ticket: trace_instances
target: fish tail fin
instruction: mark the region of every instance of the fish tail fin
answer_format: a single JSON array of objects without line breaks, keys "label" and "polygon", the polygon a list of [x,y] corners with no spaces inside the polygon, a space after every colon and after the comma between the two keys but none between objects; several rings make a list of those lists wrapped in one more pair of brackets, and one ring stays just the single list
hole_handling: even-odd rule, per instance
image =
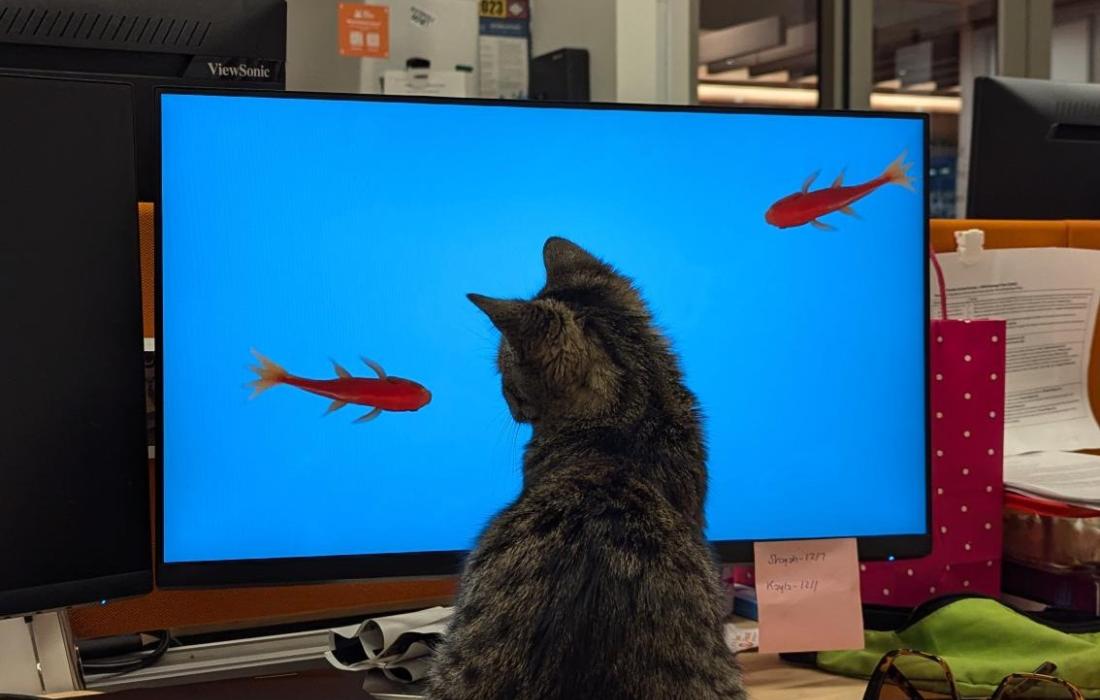
[{"label": "fish tail fin", "polygon": [[883,176],[886,182],[897,184],[914,192],[913,178],[908,174],[908,170],[913,165],[905,160],[907,152],[903,151],[884,171]]},{"label": "fish tail fin", "polygon": [[289,375],[287,371],[279,365],[265,357],[254,348],[251,351],[260,364],[251,367],[258,377],[249,384],[254,390],[250,398],[254,398],[274,386],[284,382]]}]

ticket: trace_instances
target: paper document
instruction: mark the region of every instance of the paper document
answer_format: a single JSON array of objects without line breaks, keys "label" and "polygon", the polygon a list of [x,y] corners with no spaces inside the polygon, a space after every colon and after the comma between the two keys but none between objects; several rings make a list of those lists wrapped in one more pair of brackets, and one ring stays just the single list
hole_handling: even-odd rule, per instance
[{"label": "paper document", "polygon": [[426,694],[426,684],[421,683],[410,685],[392,683],[380,676],[370,678],[364,684],[363,689],[366,693],[369,700],[421,700]]},{"label": "paper document", "polygon": [[1004,479],[1006,488],[1020,492],[1073,504],[1094,507],[1100,506],[1100,456],[1068,452],[1042,452],[1006,457],[1004,461]]},{"label": "paper document", "polygon": [[367,671],[365,689],[415,683],[425,678],[430,667],[432,646],[443,637],[453,612],[451,607],[436,607],[409,613],[369,619],[360,624],[330,629],[330,649],[324,656],[337,669],[349,671]]},{"label": "paper document", "polygon": [[524,99],[528,97],[529,75],[530,0],[508,0],[504,2],[481,2],[478,50],[479,96],[485,98]]},{"label": "paper document", "polygon": [[526,37],[492,36],[479,36],[479,95],[485,98],[526,99],[528,90],[528,41]]},{"label": "paper document", "polygon": [[[1004,319],[1007,326],[1005,404],[1005,455],[1046,450],[1076,450],[1100,447],[1100,429],[1088,402],[1087,373],[1100,293],[1100,251],[1060,248],[984,250],[972,264],[964,264],[956,252],[938,255],[947,285],[948,312],[951,319],[980,318]],[[931,304],[933,318],[939,315],[939,295],[933,284]]]},{"label": "paper document", "polygon": [[736,654],[742,652],[758,648],[759,644],[759,629],[755,626],[739,626],[731,622],[725,624],[724,637],[726,642],[731,651]]},{"label": "paper document", "polygon": [[758,542],[754,544],[755,574],[759,614],[759,650],[764,653],[822,651],[860,649],[864,647],[863,625],[856,540],[852,538],[815,540]]}]

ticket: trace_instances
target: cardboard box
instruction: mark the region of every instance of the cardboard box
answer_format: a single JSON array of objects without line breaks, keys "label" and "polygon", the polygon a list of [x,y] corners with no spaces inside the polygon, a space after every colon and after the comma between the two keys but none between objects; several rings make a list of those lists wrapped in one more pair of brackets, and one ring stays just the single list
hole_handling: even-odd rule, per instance
[{"label": "cardboard box", "polygon": [[450,97],[461,98],[477,96],[472,77],[472,71],[423,71],[394,70],[385,72],[383,79],[383,92],[387,95]]}]

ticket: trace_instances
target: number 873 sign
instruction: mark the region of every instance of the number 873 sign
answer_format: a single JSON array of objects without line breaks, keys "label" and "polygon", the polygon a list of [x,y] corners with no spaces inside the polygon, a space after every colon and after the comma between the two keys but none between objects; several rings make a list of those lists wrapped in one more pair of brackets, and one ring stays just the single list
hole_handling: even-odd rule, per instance
[{"label": "number 873 sign", "polygon": [[529,7],[529,0],[479,0],[479,13],[481,17],[504,19],[528,19],[530,14]]}]

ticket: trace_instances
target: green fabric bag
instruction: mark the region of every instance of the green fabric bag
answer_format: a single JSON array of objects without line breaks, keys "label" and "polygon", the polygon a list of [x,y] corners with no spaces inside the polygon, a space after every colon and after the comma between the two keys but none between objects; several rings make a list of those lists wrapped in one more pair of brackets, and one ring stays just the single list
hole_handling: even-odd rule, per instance
[{"label": "green fabric bag", "polygon": [[960,694],[965,698],[989,698],[1000,681],[1008,674],[1033,671],[1045,661],[1057,664],[1055,675],[1072,683],[1088,698],[1100,698],[1100,624],[1053,625],[1017,611],[993,599],[973,597],[960,599],[918,610],[904,626],[894,631],[866,631],[864,651],[817,652],[816,663],[820,669],[846,676],[869,678],[883,654],[896,649],[911,649],[933,654],[944,659],[952,669]]}]

